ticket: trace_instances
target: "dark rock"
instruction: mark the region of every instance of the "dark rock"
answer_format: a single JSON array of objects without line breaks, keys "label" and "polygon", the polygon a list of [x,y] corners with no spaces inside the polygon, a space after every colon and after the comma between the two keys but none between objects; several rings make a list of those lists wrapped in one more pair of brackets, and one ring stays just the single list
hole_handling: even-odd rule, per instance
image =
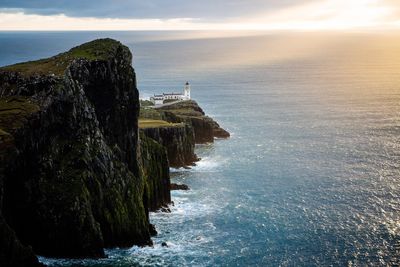
[{"label": "dark rock", "polygon": [[156,236],[158,233],[156,229],[154,224],[149,224],[149,232],[151,236]]},{"label": "dark rock", "polygon": [[216,139],[217,138],[225,139],[230,137],[230,133],[224,129],[220,127],[220,125],[212,119],[210,117],[209,123],[212,124],[213,131],[213,135]]},{"label": "dark rock", "polygon": [[184,101],[160,108],[151,108],[145,107],[141,108],[140,116],[141,120],[140,130],[148,137],[153,139],[166,148],[169,161],[171,167],[180,168],[178,167],[191,168],[187,166],[196,166],[195,162],[200,160],[194,153],[195,143],[206,143],[213,142],[215,138],[229,138],[229,133],[223,129],[212,119],[206,116],[204,112],[195,101]]},{"label": "dark rock", "polygon": [[171,212],[170,208],[166,207],[163,207],[159,210],[162,212],[168,213],[172,213]]},{"label": "dark rock", "polygon": [[163,166],[149,166],[146,173],[152,173],[151,177],[143,175],[143,171],[152,159],[161,160],[155,157],[156,149],[148,153],[152,155],[144,164],[139,158],[140,154],[137,119],[139,112],[139,104],[135,74],[131,66],[132,56],[128,48],[116,41],[106,39],[87,43],[68,52],[46,60],[25,63],[0,69],[0,152],[1,162],[0,233],[6,233],[9,241],[1,243],[0,251],[8,251],[7,255],[0,254],[0,263],[11,262],[16,259],[34,264],[37,262],[30,249],[20,244],[30,244],[36,254],[57,257],[104,257],[103,247],[142,245],[151,244],[148,217],[149,204],[158,196],[149,192],[149,180],[155,181],[151,187],[168,188],[153,190],[153,192],[165,191],[163,198],[168,199],[169,177],[165,173],[165,156]]},{"label": "dark rock", "polygon": [[161,246],[164,247],[169,247],[167,243],[166,242],[162,242]]},{"label": "dark rock", "polygon": [[195,141],[193,128],[187,124],[183,124],[178,126],[175,125],[170,127],[162,127],[146,128],[140,129],[145,135],[153,139],[166,148],[167,153],[170,166],[176,168],[194,164],[193,163],[198,160],[198,159],[194,152],[195,146]]},{"label": "dark rock", "polygon": [[150,211],[155,211],[162,207],[167,205],[171,202],[170,187],[170,178],[168,160],[165,148],[154,140],[141,133],[140,136],[141,149],[142,175],[145,179],[144,198],[145,207]]},{"label": "dark rock", "polygon": [[179,184],[171,183],[170,189],[173,190],[190,190],[190,188],[185,184]]},{"label": "dark rock", "polygon": [[[4,182],[5,176],[4,172],[7,165],[11,162],[15,161],[17,156],[17,152],[14,147],[14,137],[0,128],[0,266],[21,267],[26,266],[44,266],[40,264],[31,247],[22,244],[13,230],[6,221],[2,213],[2,209],[4,194]],[[18,128],[18,124],[27,119],[30,113],[36,113],[39,107],[33,103],[28,102],[22,98],[12,98],[9,103],[0,102],[0,123],[8,123],[11,128]],[[9,113],[15,113],[15,107],[22,107],[22,109],[12,116]],[[4,112],[9,114],[8,116],[4,116]]]},{"label": "dark rock", "polygon": [[194,100],[190,100],[188,101],[184,101],[174,104],[157,108],[157,110],[162,114],[162,118],[167,121],[176,123],[179,122],[184,122],[191,125],[193,127],[195,136],[195,143],[199,144],[204,143],[209,143],[214,141],[214,137],[219,138],[229,138],[230,134],[225,130],[220,127],[218,123],[211,118],[205,115],[204,111],[200,107]]},{"label": "dark rock", "polygon": [[12,229],[7,224],[2,216],[0,216],[0,266],[18,267],[31,266],[45,266],[40,264],[34,253],[31,248],[22,244],[17,237]]}]

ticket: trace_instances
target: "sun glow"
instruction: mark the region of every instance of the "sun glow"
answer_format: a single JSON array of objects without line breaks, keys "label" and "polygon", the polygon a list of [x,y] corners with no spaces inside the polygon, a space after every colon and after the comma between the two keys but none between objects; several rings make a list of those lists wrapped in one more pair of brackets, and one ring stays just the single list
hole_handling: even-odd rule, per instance
[{"label": "sun glow", "polygon": [[244,18],[239,22],[234,22],[227,25],[233,29],[280,30],[339,30],[367,28],[369,29],[378,28],[392,28],[398,26],[400,20],[396,20],[393,16],[396,10],[393,6],[381,4],[379,0],[326,0],[293,7],[273,13],[260,14],[251,18]]},{"label": "sun glow", "polygon": [[400,29],[400,23],[398,6],[389,0],[323,0],[290,7],[272,12],[255,14],[234,19],[228,19],[217,22],[209,22],[203,19],[189,18],[161,19],[135,19],[68,17],[63,14],[47,16],[41,15],[26,14],[20,11],[0,9],[0,30],[332,30],[387,29]]}]

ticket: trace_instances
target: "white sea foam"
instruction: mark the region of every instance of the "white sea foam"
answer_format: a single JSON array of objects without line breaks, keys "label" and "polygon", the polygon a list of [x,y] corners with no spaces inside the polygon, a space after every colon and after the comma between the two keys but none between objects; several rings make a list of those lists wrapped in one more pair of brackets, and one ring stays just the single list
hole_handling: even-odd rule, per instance
[{"label": "white sea foam", "polygon": [[218,167],[225,162],[225,160],[219,157],[213,157],[205,156],[207,157],[202,157],[200,161],[196,162],[196,165],[188,168],[170,168],[170,172],[173,173],[197,172],[209,172],[218,171]]},{"label": "white sea foam", "polygon": [[183,219],[189,218],[193,218],[199,216],[205,216],[213,212],[216,207],[212,203],[198,202],[193,202],[187,198],[177,197],[173,197],[173,202],[174,200],[175,205],[170,207],[171,213],[158,212],[156,213],[151,213],[150,216],[152,222],[156,223],[161,221],[168,222],[172,224],[176,221]]},{"label": "white sea foam", "polygon": [[[307,266],[352,265],[356,266],[375,265],[398,265],[400,232],[399,215],[399,167],[398,152],[399,76],[397,71],[399,67],[397,39],[369,37],[341,39],[336,36],[324,38],[330,44],[322,58],[315,54],[314,46],[303,57],[299,55],[291,61],[282,43],[289,44],[297,39],[274,38],[246,39],[226,42],[224,46],[211,40],[203,43],[190,42],[187,49],[176,49],[176,42],[140,47],[146,55],[138,59],[148,64],[142,64],[141,69],[157,79],[146,81],[147,92],[153,92],[155,83],[159,88],[165,86],[165,69],[155,67],[151,57],[157,53],[162,66],[173,63],[174,74],[196,77],[198,86],[196,97],[200,102],[214,99],[215,114],[227,114],[221,122],[232,125],[231,140],[196,146],[196,152],[202,159],[193,169],[172,169],[173,179],[191,185],[193,190],[172,192],[173,202],[172,213],[151,213],[151,221],[156,225],[159,235],[153,238],[155,247],[133,248],[129,250],[108,250],[109,260],[92,263],[96,266],[225,266]],[[256,56],[247,58],[239,49],[256,43],[261,46],[260,50],[254,49]],[[216,61],[226,67],[217,69],[209,68]],[[199,74],[198,66],[206,66],[207,73]],[[187,58],[191,58],[193,68],[187,68]],[[173,55],[184,61],[170,61]],[[232,59],[240,64],[246,68],[237,68]],[[162,242],[167,242],[168,248],[161,246]],[[63,261],[53,261],[58,267]],[[209,62],[203,57],[210,53]]]},{"label": "white sea foam", "polygon": [[218,171],[218,167],[224,163],[226,161],[225,160],[219,157],[205,157],[195,165],[192,169],[192,171],[199,172],[209,172]]}]

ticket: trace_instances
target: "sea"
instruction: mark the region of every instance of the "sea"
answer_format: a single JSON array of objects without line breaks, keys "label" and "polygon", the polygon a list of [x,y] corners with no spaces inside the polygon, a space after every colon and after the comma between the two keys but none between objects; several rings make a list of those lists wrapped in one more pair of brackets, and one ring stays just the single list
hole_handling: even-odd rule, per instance
[{"label": "sea", "polygon": [[107,258],[98,260],[84,259],[79,260],[40,258],[42,262],[51,266],[316,266],[391,266],[400,264],[400,33],[396,32],[269,32],[139,31],[135,32],[0,32],[0,66],[52,56],[84,42],[98,38],[109,37],[119,40],[131,49],[141,97],[146,99],[155,93],[182,90],[185,82],[190,81],[192,88],[192,98],[212,117],[231,133],[231,138],[196,147],[196,152],[201,159],[193,169],[171,169],[172,182],[188,184],[190,191],[173,191],[171,213],[156,212],[150,216],[159,234],[153,238],[154,246],[106,249]]}]

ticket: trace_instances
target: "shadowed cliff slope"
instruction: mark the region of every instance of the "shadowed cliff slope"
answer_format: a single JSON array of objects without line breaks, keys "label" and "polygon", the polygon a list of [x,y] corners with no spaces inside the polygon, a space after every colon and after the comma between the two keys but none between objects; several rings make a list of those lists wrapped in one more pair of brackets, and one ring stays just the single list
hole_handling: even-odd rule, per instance
[{"label": "shadowed cliff slope", "polygon": [[166,148],[167,153],[170,166],[175,168],[193,165],[198,159],[194,152],[195,146],[195,141],[193,128],[189,124],[183,123],[169,123],[161,120],[149,120],[141,119],[139,122],[140,131]]},{"label": "shadowed cliff slope", "polygon": [[[0,154],[2,158],[0,172],[0,231],[14,230],[18,238],[7,244],[0,243],[0,251],[9,250],[28,259],[35,260],[27,245],[31,245],[36,254],[51,256],[74,257],[104,257],[103,247],[140,245],[151,244],[147,210],[153,209],[153,203],[170,202],[169,192],[163,192],[162,200],[152,199],[155,191],[150,192],[148,182],[152,177],[152,188],[160,180],[169,187],[169,177],[166,173],[166,158],[157,159],[162,166],[142,166],[151,163],[151,157],[145,163],[139,158],[140,152],[137,123],[139,111],[139,105],[135,74],[131,65],[132,56],[128,48],[110,38],[87,43],[52,58],[0,68]],[[150,175],[142,175],[145,168]]]},{"label": "shadowed cliff slope", "polygon": [[144,199],[145,207],[150,211],[155,211],[166,205],[171,203],[170,186],[170,178],[169,167],[166,149],[161,145],[141,132],[140,137],[140,142],[143,177],[145,177],[146,182],[145,186]]},{"label": "shadowed cliff slope", "polygon": [[[8,163],[14,161],[16,158],[17,152],[12,148],[14,147],[13,136],[0,128],[0,266],[40,266],[38,260],[30,247],[22,244],[11,227],[7,223],[4,218],[2,212],[4,193],[4,170]],[[17,128],[26,121],[29,114],[37,112],[39,106],[24,98],[13,98],[5,102],[3,98],[0,101],[0,124],[7,123],[10,128]]]}]

